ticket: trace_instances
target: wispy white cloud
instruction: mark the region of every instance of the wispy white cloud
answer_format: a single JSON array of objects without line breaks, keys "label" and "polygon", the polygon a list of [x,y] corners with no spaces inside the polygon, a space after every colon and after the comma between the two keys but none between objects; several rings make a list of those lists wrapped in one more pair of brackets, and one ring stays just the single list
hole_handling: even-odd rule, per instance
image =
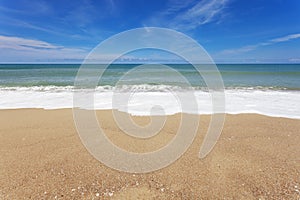
[{"label": "wispy white cloud", "polygon": [[[46,15],[53,12],[53,9],[47,1],[40,0],[38,1],[32,1],[29,3],[27,3],[23,4],[22,9],[10,8],[3,6],[0,5],[0,11],[4,13],[14,14],[27,15]],[[34,10],[34,12],[31,11]]]},{"label": "wispy white cloud", "polygon": [[294,63],[300,63],[300,57],[298,58],[289,58],[288,61]]},{"label": "wispy white cloud", "polygon": [[300,33],[296,34],[293,34],[278,38],[272,39],[271,42],[275,43],[288,41],[294,39],[300,38]]},{"label": "wispy white cloud", "polygon": [[119,57],[119,54],[114,53],[114,51],[110,53],[109,51],[105,53],[106,52],[97,53],[97,51],[93,52],[92,56],[86,57],[91,50],[92,49],[74,48],[70,48],[59,45],[52,44],[44,41],[24,38],[0,35],[0,63],[7,62],[82,62],[85,58],[87,63],[105,63],[109,62],[113,60],[116,62],[126,63],[137,62],[141,63],[146,62],[154,62],[160,60],[166,60],[166,58],[157,56],[144,56],[132,54]]},{"label": "wispy white cloud", "polygon": [[123,55],[119,58],[118,50],[114,51],[107,50],[107,52],[103,51],[99,52],[95,51],[88,57],[86,57],[92,49],[74,48],[70,48],[59,45],[51,44],[51,43],[39,40],[8,36],[0,35],[0,63],[11,62],[13,63],[18,62],[82,62],[85,58],[87,63],[105,63],[109,62],[113,60],[118,63],[146,63],[177,62],[178,58],[171,55],[165,53],[162,55],[156,51],[144,52],[141,53],[135,52],[128,54]]},{"label": "wispy white cloud", "polygon": [[188,7],[191,7],[194,3],[196,1],[192,0],[184,0],[186,1],[178,0],[169,0],[167,7],[167,9],[159,14],[166,16],[169,15],[171,15],[178,12],[183,10],[184,9]]},{"label": "wispy white cloud", "polygon": [[179,27],[188,25],[188,28],[195,28],[198,26],[206,24],[211,22],[215,20],[221,14],[223,9],[225,6],[227,1],[225,0],[206,0],[198,3],[188,10],[182,14],[177,16],[174,21],[174,25]]},{"label": "wispy white cloud", "polygon": [[60,46],[57,46],[43,41],[37,40],[27,39],[18,37],[2,36],[0,34],[0,48],[2,49],[6,49],[25,50],[44,49],[61,49],[64,47]]},{"label": "wispy white cloud", "polygon": [[263,46],[267,46],[277,44],[275,43],[285,42],[296,39],[300,38],[300,33],[296,33],[298,34],[292,34],[282,37],[275,38],[264,42],[259,43],[252,45],[247,45],[239,48],[231,49],[227,49],[222,51],[221,54],[236,54],[243,53],[255,50],[256,49]]},{"label": "wispy white cloud", "polygon": [[[31,30],[33,35],[39,34],[41,32],[56,36],[65,37],[67,41],[72,37],[77,40],[89,41],[91,42],[95,39],[99,39],[99,35],[102,36],[106,31],[104,28],[100,30],[97,26],[93,26],[94,22],[106,17],[107,13],[102,14],[105,10],[105,13],[107,8],[103,8],[103,12],[99,12],[99,11],[90,0],[84,0],[80,2],[75,2],[67,6],[69,11],[61,13],[55,8],[55,4],[48,1],[40,0],[38,1],[33,1],[29,4],[26,3],[22,4],[22,9],[7,7],[0,5],[0,27],[3,25],[20,29],[22,32],[18,33],[19,36],[24,31],[26,33]],[[107,7],[114,6],[113,0],[111,0],[104,5]],[[5,30],[1,30],[2,34],[8,34]],[[47,21],[47,23],[43,23],[42,21]],[[80,35],[80,37],[76,36]]]},{"label": "wispy white cloud", "polygon": [[[0,24],[3,24],[7,26],[13,26],[19,28],[23,28],[35,30],[61,36],[69,36],[65,33],[64,29],[60,29],[56,27],[50,27],[49,24],[39,24],[35,22],[31,22],[28,20],[24,20],[23,16],[34,15],[46,15],[51,12],[53,12],[50,7],[46,7],[46,4],[42,4],[40,1],[40,4],[35,5],[35,4],[31,5],[30,9],[19,10],[0,6],[0,12],[3,11],[0,15]],[[38,10],[40,11],[33,12],[31,11],[34,10]],[[38,13],[42,10],[44,12]]]},{"label": "wispy white cloud", "polygon": [[10,8],[4,7],[5,6],[0,6],[0,11],[3,13],[14,13],[21,14],[25,14],[26,12],[22,10],[18,10]]},{"label": "wispy white cloud", "polygon": [[157,25],[164,26],[172,28],[177,29],[189,30],[194,29],[202,25],[214,22],[221,20],[224,15],[225,9],[229,2],[229,0],[209,0],[193,1],[189,0],[185,1],[171,0],[169,6],[166,10],[156,14],[145,23],[147,25]]},{"label": "wispy white cloud", "polygon": [[87,50],[80,48],[69,48],[62,46],[49,43],[44,41],[17,37],[6,36],[0,35],[0,54],[1,62],[33,62],[37,61],[60,60],[84,59],[88,52]]},{"label": "wispy white cloud", "polygon": [[257,48],[260,46],[263,46],[259,44],[255,44],[257,45],[249,45],[238,48],[232,49],[226,49],[221,52],[221,54],[236,54],[243,53],[255,50]]}]

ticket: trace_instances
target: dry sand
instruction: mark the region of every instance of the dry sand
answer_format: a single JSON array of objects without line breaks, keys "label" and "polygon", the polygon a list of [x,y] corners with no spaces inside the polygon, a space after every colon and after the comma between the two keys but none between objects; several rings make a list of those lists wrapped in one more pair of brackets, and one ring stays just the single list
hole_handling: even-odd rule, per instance
[{"label": "dry sand", "polygon": [[[225,125],[221,136],[213,151],[203,160],[196,158],[210,119],[209,115],[200,117],[200,125],[196,139],[186,153],[173,164],[161,170],[145,174],[131,174],[110,169],[92,157],[83,146],[75,129],[71,109],[58,110],[21,109],[17,110],[0,110],[0,199],[104,199],[108,198],[119,199],[257,199],[300,199],[300,120],[269,117],[253,114],[227,115]],[[169,116],[166,125],[160,134],[147,141],[143,140],[133,140],[121,132],[114,122],[110,111],[98,111],[99,120],[108,137],[117,145],[130,151],[143,152],[156,149],[165,145],[175,134],[179,123],[180,115]],[[149,122],[149,117],[135,117],[136,122],[141,125]]]}]

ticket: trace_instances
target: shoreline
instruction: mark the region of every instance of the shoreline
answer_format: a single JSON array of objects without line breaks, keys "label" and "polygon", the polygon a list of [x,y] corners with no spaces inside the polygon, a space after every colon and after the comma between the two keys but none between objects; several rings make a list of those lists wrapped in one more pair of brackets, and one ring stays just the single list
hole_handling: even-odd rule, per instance
[{"label": "shoreline", "polygon": [[[4,96],[0,101],[0,109],[16,109],[29,108],[33,109],[37,108],[52,109],[69,109],[75,106],[83,108],[94,108],[98,110],[116,109],[127,112],[134,115],[145,116],[151,115],[151,109],[155,106],[160,105],[163,109],[165,115],[170,115],[182,112],[192,114],[212,114],[212,102],[210,93],[203,91],[196,91],[192,94],[195,98],[195,105],[190,104],[190,99],[182,102],[178,102],[177,95],[167,90],[164,85],[149,86],[145,92],[142,87],[140,91],[130,94],[130,99],[126,99],[127,92],[124,92],[124,96],[120,93],[115,93],[113,89],[104,87],[100,90],[94,93],[94,105],[86,105],[76,104],[76,98],[74,101],[74,94],[72,90],[66,89],[49,88],[45,90],[39,87],[35,89],[29,88],[17,90],[0,90],[0,95]],[[300,119],[299,109],[300,107],[300,92],[296,91],[258,90],[243,91],[237,90],[225,90],[225,113],[228,114],[238,114],[251,113],[260,114],[272,117],[280,117],[296,119]],[[179,94],[183,96],[190,95],[186,90],[181,92],[173,88]],[[224,112],[224,109],[221,108],[220,112]],[[157,110],[155,114],[161,114]]]},{"label": "shoreline", "polygon": [[[248,114],[226,115],[225,125],[219,140],[210,154],[203,159],[198,159],[198,153],[210,119],[210,115],[201,115],[197,135],[192,145],[177,161],[165,168],[154,172],[143,174],[133,174],[116,171],[105,166],[91,156],[82,144],[76,131],[73,120],[72,109],[47,110],[43,109],[13,109],[11,110],[0,110],[0,198],[7,199],[30,198],[36,199],[47,198],[70,199],[75,198],[96,199],[104,198],[127,199],[166,199],[199,198],[219,199],[223,198],[252,199],[288,198],[295,199],[300,197],[300,161],[299,157],[300,153],[299,145],[300,141],[300,121],[296,119],[280,118],[254,114]],[[180,114],[167,116],[167,122],[161,133],[149,140],[129,140],[113,121],[111,110],[96,111],[102,127],[113,142],[122,148],[137,152],[147,152],[162,147],[175,136]],[[149,117],[132,116],[134,120],[141,125],[149,124]]]},{"label": "shoreline", "polygon": [[[208,113],[200,114],[196,113],[178,112],[170,114],[160,115],[142,115],[134,114],[123,111],[122,111],[115,109],[97,109],[94,111],[99,112],[105,111],[103,112],[105,112],[113,110],[123,113],[127,114],[133,117],[153,117],[164,116],[168,117],[170,116],[182,114],[191,115],[207,116],[211,116],[213,114]],[[291,116],[271,115],[266,114],[257,112],[253,111],[255,112],[228,112],[224,113],[226,119],[227,114],[228,116],[243,115],[255,115],[268,117],[273,118],[278,118],[296,120],[300,120],[300,116],[291,117]],[[73,108],[65,107],[67,108],[0,108],[0,112],[2,111],[6,111],[25,110],[35,110],[52,111],[69,110],[73,110]],[[89,109],[81,109],[84,110],[91,110]],[[217,113],[216,113],[214,114],[219,114]]]}]

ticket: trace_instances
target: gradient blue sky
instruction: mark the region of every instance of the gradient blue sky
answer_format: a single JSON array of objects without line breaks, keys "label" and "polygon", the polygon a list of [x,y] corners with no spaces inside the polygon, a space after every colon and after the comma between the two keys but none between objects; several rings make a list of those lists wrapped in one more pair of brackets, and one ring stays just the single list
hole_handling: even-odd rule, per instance
[{"label": "gradient blue sky", "polygon": [[[97,1],[79,0],[53,0],[49,1],[35,0],[0,0],[0,62],[80,62],[98,43],[119,32],[134,28],[152,26],[171,28],[182,32],[193,38],[203,46],[217,63],[254,63],[261,62],[300,63],[300,0],[204,0],[150,0],[146,1],[140,0],[101,0]],[[145,59],[148,55],[139,52],[137,59]]]}]

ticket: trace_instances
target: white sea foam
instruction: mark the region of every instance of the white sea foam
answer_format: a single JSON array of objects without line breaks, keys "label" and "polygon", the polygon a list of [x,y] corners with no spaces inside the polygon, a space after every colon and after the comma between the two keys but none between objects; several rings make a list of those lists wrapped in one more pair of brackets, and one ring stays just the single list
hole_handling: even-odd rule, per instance
[{"label": "white sea foam", "polygon": [[[132,94],[129,102],[113,99],[113,94],[114,87],[108,86],[97,87],[95,93],[94,108],[98,110],[105,109],[116,109],[128,112],[135,115],[140,115],[161,114],[161,112],[155,113],[151,108],[158,105],[163,108],[165,114],[172,114],[180,112],[199,114],[212,114],[212,109],[211,94],[205,91],[197,90],[194,92],[198,106],[198,110],[188,104],[184,106],[180,105],[180,101],[172,91],[174,91],[184,96],[185,91],[178,87],[168,86],[143,86],[127,86],[121,89],[127,92],[134,88],[135,93]],[[293,118],[300,119],[300,91],[268,90],[261,90],[253,89],[231,89],[225,90],[225,112],[230,114],[247,113],[256,113],[271,116]],[[0,88],[0,109],[33,108],[56,109],[73,107],[73,92],[74,88],[71,86],[64,87],[50,86],[40,87],[14,87]]]}]

